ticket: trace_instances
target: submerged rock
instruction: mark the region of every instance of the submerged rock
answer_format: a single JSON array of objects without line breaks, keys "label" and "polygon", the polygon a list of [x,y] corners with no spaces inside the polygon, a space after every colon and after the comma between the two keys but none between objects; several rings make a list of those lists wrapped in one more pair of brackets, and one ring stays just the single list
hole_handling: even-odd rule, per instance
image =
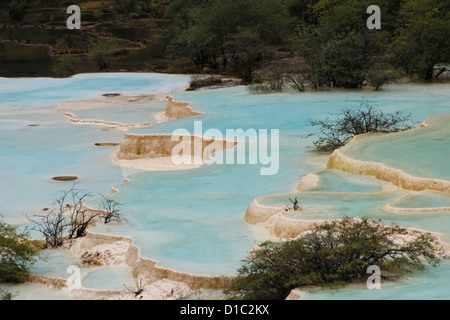
[{"label": "submerged rock", "polygon": [[74,176],[60,176],[56,177],[53,177],[52,180],[59,181],[73,181],[78,180],[78,177]]},{"label": "submerged rock", "polygon": [[119,93],[106,93],[101,96],[108,97],[116,97],[122,95]]},{"label": "submerged rock", "polygon": [[113,146],[117,146],[121,144],[119,143],[95,143],[95,146],[106,147]]}]

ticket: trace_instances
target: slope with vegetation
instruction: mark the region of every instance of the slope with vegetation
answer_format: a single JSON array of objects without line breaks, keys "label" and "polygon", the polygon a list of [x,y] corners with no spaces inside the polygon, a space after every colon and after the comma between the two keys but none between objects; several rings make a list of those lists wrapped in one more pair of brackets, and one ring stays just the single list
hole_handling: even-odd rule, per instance
[{"label": "slope with vegetation", "polygon": [[[426,79],[437,77],[448,71],[446,65],[450,60],[450,41],[448,37],[450,29],[450,4],[443,0],[379,0],[375,2],[367,0],[281,0],[171,0],[79,1],[82,12],[82,30],[74,31],[63,30],[68,16],[65,11],[68,1],[27,0],[0,0],[1,22],[6,25],[0,33],[3,41],[18,40],[49,45],[54,75],[65,76],[82,71],[153,71],[187,73],[220,73],[239,77],[247,84],[267,81],[272,85],[256,88],[256,92],[277,91],[290,84],[302,91],[305,86],[317,87],[326,86],[357,88],[370,83],[376,89],[402,76]],[[381,8],[381,30],[369,30],[366,24],[368,7],[375,4]],[[47,35],[33,41],[30,26],[48,31]],[[19,50],[29,50],[23,46]]]}]

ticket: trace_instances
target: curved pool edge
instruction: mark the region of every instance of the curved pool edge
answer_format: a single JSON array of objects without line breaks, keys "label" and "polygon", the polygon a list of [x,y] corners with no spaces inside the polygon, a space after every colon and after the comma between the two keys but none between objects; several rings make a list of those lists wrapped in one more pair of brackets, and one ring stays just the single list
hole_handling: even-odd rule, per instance
[{"label": "curved pool edge", "polygon": [[415,177],[406,173],[400,169],[390,167],[383,163],[377,162],[364,161],[353,159],[345,155],[339,150],[339,149],[334,151],[330,157],[327,165],[327,169],[337,169],[348,173],[360,175],[368,175],[376,177],[376,178],[393,184],[403,189],[413,191],[420,191],[429,190],[450,193],[450,181],[435,179]]},{"label": "curved pool edge", "polygon": [[[202,289],[225,289],[229,286],[234,277],[229,275],[198,275],[174,270],[170,268],[165,268],[158,265],[158,261],[140,256],[140,248],[134,244],[131,237],[94,233],[89,231],[85,237],[76,239],[65,243],[64,249],[76,256],[80,257],[91,249],[101,246],[106,250],[118,243],[127,243],[128,245],[125,253],[125,259],[123,264],[131,268],[136,278],[144,281],[148,285],[164,280],[172,282],[185,284],[190,290],[194,291]],[[83,292],[88,293],[91,298],[111,298],[125,295],[127,290],[111,289],[91,289],[86,287],[69,289],[67,279],[58,278],[45,275],[41,275],[31,274],[26,283],[33,283],[60,290],[66,289],[80,291],[75,296],[76,299],[83,299]]]},{"label": "curved pool edge", "polygon": [[[348,173],[360,175],[369,175],[381,180],[392,183],[400,188],[411,191],[420,191],[429,190],[450,193],[450,181],[440,179],[416,177],[403,171],[403,170],[391,167],[381,162],[357,160],[350,157],[344,154],[346,149],[357,143],[360,136],[367,136],[368,134],[356,136],[344,146],[334,151],[328,159],[327,169],[337,169]],[[426,127],[432,126],[431,122],[435,119],[439,119],[445,117],[449,117],[449,114],[432,117],[427,119],[419,126],[405,131],[390,133],[386,135],[392,135],[401,134],[407,131],[411,132]]]}]

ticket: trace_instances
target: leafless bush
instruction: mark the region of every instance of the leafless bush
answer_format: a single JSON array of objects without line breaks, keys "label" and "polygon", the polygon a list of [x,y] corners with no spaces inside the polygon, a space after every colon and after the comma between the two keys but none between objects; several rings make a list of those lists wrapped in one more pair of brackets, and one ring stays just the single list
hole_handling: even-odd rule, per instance
[{"label": "leafless bush", "polygon": [[79,190],[73,185],[71,189],[67,191],[63,191],[62,195],[56,199],[53,208],[49,210],[47,214],[43,215],[27,216],[28,220],[33,223],[32,229],[42,234],[46,242],[46,247],[56,248],[63,244],[64,239],[73,239],[85,236],[88,228],[103,218],[106,224],[113,221],[118,222],[126,220],[122,216],[120,209],[121,204],[104,196],[99,209],[94,209],[88,208],[85,204],[86,200],[91,199],[91,194],[83,190]]},{"label": "leafless bush", "polygon": [[104,196],[102,196],[103,200],[101,204],[101,210],[103,211],[103,215],[104,223],[107,224],[111,222],[122,222],[127,221],[123,216],[121,209],[122,204]]}]

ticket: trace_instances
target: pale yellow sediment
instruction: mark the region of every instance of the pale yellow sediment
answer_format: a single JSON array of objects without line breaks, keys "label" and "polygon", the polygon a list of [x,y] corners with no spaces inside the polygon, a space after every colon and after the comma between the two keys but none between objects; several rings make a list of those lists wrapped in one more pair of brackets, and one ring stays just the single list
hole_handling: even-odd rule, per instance
[{"label": "pale yellow sediment", "polygon": [[[191,290],[204,289],[220,289],[228,287],[234,277],[227,276],[211,276],[197,275],[175,271],[171,269],[159,267],[157,261],[141,257],[137,246],[133,245],[131,238],[96,234],[90,233],[70,250],[79,255],[93,248],[101,246],[107,247],[119,242],[124,242],[128,244],[124,253],[124,263],[133,269],[140,279],[146,279],[151,283],[164,280],[187,285]],[[180,142],[171,135],[136,135],[125,133],[120,149],[111,157],[112,161],[121,166],[138,168],[144,170],[183,170],[196,168],[202,164],[186,165],[175,165],[171,159],[173,148]],[[351,159],[337,149],[329,158],[327,169],[339,169],[350,173],[364,175],[372,175],[379,179],[390,182],[404,189],[416,191],[431,190],[450,192],[450,182],[442,180],[419,178],[411,176],[398,169],[391,168],[382,163],[368,162]],[[317,224],[324,223],[326,220],[305,220],[293,219],[285,216],[286,211],[282,208],[261,205],[256,198],[249,206],[245,214],[245,222],[266,228],[275,236],[282,239],[288,239],[295,238],[311,229]],[[189,107],[190,103],[174,101],[170,96],[165,112],[156,116],[156,122],[160,122],[174,120],[202,114]],[[230,145],[225,141],[217,141],[202,137],[190,136],[192,146],[201,145],[202,154],[209,149],[208,156],[214,151],[224,150]],[[308,174],[297,186],[298,192],[317,186],[320,178],[314,174]],[[61,286],[61,281],[46,280],[45,277],[35,277],[34,281],[57,286]],[[74,103],[70,105],[60,106],[61,109],[68,108],[82,108],[87,106]],[[297,299],[301,297],[301,291],[292,291],[290,299]],[[112,105],[112,101],[107,102],[99,101],[95,107]],[[384,208],[392,210],[404,210],[388,205]],[[450,246],[442,242],[446,250],[450,250]],[[101,294],[90,290],[88,295]],[[115,101],[113,105],[117,105],[118,97],[114,97]],[[214,143],[216,149],[209,148]],[[428,125],[424,121],[423,126]],[[181,136],[177,138],[187,138]]]},{"label": "pale yellow sediment", "polygon": [[32,283],[38,284],[51,288],[58,289],[62,289],[67,287],[67,280],[65,279],[57,278],[41,275],[33,275],[33,274],[28,277],[27,282]]},{"label": "pale yellow sediment", "polygon": [[431,213],[446,212],[450,212],[450,207],[445,207],[425,208],[401,208],[393,206],[389,204],[388,204],[383,207],[384,210],[395,213]]},{"label": "pale yellow sediment", "polygon": [[319,176],[315,174],[311,173],[310,173],[304,177],[300,182],[297,187],[297,191],[301,192],[307,189],[313,188],[317,186],[320,180]]},{"label": "pale yellow sediment", "polygon": [[450,207],[445,207],[423,208],[408,208],[396,207],[395,204],[403,200],[407,195],[404,196],[390,203],[386,204],[383,208],[383,210],[385,210],[389,212],[400,213],[431,213],[446,212],[450,212]]},{"label": "pale yellow sediment", "polygon": [[178,300],[185,297],[194,292],[185,284],[164,279],[156,281],[144,286],[143,291],[137,295],[129,290],[133,290],[134,288],[118,290],[98,290],[82,288],[71,290],[72,297],[76,300],[151,300]]},{"label": "pale yellow sediment", "polygon": [[[450,193],[450,181],[440,179],[416,177],[406,173],[399,169],[390,167],[383,163],[379,162],[357,160],[349,157],[344,154],[345,150],[351,145],[357,143],[361,136],[366,136],[367,134],[363,135],[355,136],[349,143],[333,152],[328,160],[327,169],[338,169],[349,173],[363,175],[370,175],[384,181],[390,182],[397,186],[406,190],[415,191],[420,191],[429,190]],[[418,127],[410,129],[409,131],[418,130],[425,127],[429,127],[431,119],[448,116],[449,115],[430,118],[426,120]],[[393,134],[402,134],[402,132],[390,133]]]},{"label": "pale yellow sediment", "polygon": [[138,169],[144,171],[174,171],[191,170],[196,169],[202,166],[206,162],[201,161],[191,158],[185,158],[181,164],[175,163],[173,162],[171,157],[150,158],[142,159],[128,160],[118,159],[117,154],[119,152],[115,152],[110,156],[110,161],[114,164],[124,168]]},{"label": "pale yellow sediment", "polygon": [[[103,261],[104,265],[122,265],[130,267],[137,279],[144,281],[149,287],[146,294],[148,298],[155,298],[154,292],[152,293],[151,286],[156,283],[159,291],[166,291],[166,298],[169,297],[174,286],[187,294],[199,289],[223,289],[228,287],[234,277],[230,276],[218,276],[196,275],[172,270],[172,269],[159,267],[157,261],[152,259],[144,258],[139,255],[139,248],[132,243],[132,239],[128,237],[93,233],[89,231],[85,237],[65,242],[64,247],[76,256],[81,257],[87,252],[94,251],[100,254],[107,251],[112,251],[114,257],[107,261]],[[112,298],[118,295],[124,296],[128,293],[123,290],[94,290],[82,288],[76,291],[74,297],[78,299],[89,298],[79,293],[85,292],[91,299],[106,298]],[[67,288],[67,280],[45,276],[33,275],[27,281],[31,283],[35,283],[58,289]]]},{"label": "pale yellow sediment", "polygon": [[[116,264],[130,266],[137,278],[142,279],[159,290],[166,293],[162,298],[167,299],[171,297],[173,290],[181,287],[173,297],[181,298],[180,293],[190,293],[194,290],[203,289],[223,289],[229,286],[234,277],[228,276],[210,276],[179,272],[171,269],[159,267],[157,261],[141,257],[137,246],[133,245],[132,238],[99,234],[88,232],[85,237],[66,243],[66,248],[74,254],[80,257],[90,250],[105,252],[109,251],[114,253],[114,258],[103,262],[107,265]],[[201,163],[195,158],[192,165],[177,165],[172,162],[172,149],[181,142],[176,140],[173,135],[134,135],[125,133],[120,149],[113,154],[111,160],[119,165],[151,170],[169,170],[195,168],[211,159],[211,153],[233,147],[237,144],[232,142],[193,136],[179,136],[175,138],[191,140],[192,146],[192,154],[196,154],[194,148],[201,146]],[[119,96],[85,101],[68,102],[59,105],[57,109],[64,112],[75,123],[82,123],[101,124],[126,129],[131,127],[123,124],[97,120],[77,120],[71,111],[136,103],[144,103],[155,100],[155,96],[145,96],[132,99],[128,97]],[[173,101],[173,98],[169,97],[165,113],[156,117],[157,122],[168,121],[201,114],[188,107],[189,103]],[[72,291],[75,299],[111,299],[118,296],[127,298],[128,292],[121,290],[94,290],[83,288]],[[43,276],[32,276],[28,281],[58,288],[66,288],[66,280]],[[154,290],[150,289],[139,298],[155,298]],[[119,191],[112,188],[111,195]]]},{"label": "pale yellow sediment", "polygon": [[286,299],[287,301],[300,300],[304,294],[301,288],[297,288],[292,290],[291,291],[287,298]]},{"label": "pale yellow sediment", "polygon": [[125,131],[130,129],[134,129],[146,127],[153,125],[151,123],[135,124],[126,124],[118,122],[90,119],[77,119],[76,120],[75,115],[69,113],[65,113],[65,116],[68,117],[71,122],[75,124],[81,124],[100,125],[115,128]]},{"label": "pale yellow sediment", "polygon": [[393,183],[393,184],[406,190],[417,191],[431,190],[450,193],[450,181],[435,179],[431,179],[415,177],[404,172],[402,170],[389,167],[383,163],[375,162],[363,161],[352,159],[346,156],[338,149],[333,152],[328,161],[327,169],[338,169],[349,173],[363,175],[371,175],[381,180]]},{"label": "pale yellow sediment", "polygon": [[111,189],[110,196],[113,196],[115,194],[119,192],[120,191],[116,188],[112,187]]},{"label": "pale yellow sediment", "polygon": [[76,111],[91,109],[103,108],[115,106],[123,106],[130,105],[145,104],[152,103],[156,101],[163,101],[167,95],[161,94],[156,95],[151,95],[129,96],[121,95],[117,96],[101,97],[92,99],[75,101],[69,101],[58,104],[55,110],[56,112],[70,113]]},{"label": "pale yellow sediment", "polygon": [[201,115],[202,113],[194,110],[190,107],[191,103],[189,102],[185,102],[175,101],[173,97],[169,96],[167,101],[166,110],[155,115],[155,119],[156,123],[160,123],[175,120],[193,116]]},{"label": "pale yellow sediment", "polygon": [[[197,169],[211,159],[212,153],[234,147],[237,143],[223,140],[219,140],[192,135],[152,134],[145,135],[125,133],[119,150],[113,153],[110,158],[111,162],[122,167],[138,169],[148,171],[169,171]],[[202,114],[193,110],[189,107],[190,103],[174,101],[169,95],[165,113],[155,115],[157,123],[166,121],[170,121],[198,115]],[[182,151],[189,154],[176,155],[176,161],[174,161],[173,149],[181,143],[184,143],[187,147]]]},{"label": "pale yellow sediment", "polygon": [[165,116],[168,121],[180,119],[193,116],[199,115],[203,114],[202,113],[195,111],[190,107],[188,106],[192,103],[188,102],[183,102],[175,101],[174,102],[173,97],[168,96],[168,102],[166,108]]},{"label": "pale yellow sediment", "polygon": [[285,239],[298,237],[301,234],[309,230],[315,225],[324,221],[316,220],[301,220],[289,218],[285,216],[286,211],[283,208],[261,205],[256,198],[252,202],[247,209],[244,217],[245,221],[251,224],[266,228],[271,234],[279,238]]},{"label": "pale yellow sediment", "polygon": [[[314,226],[322,224],[327,222],[327,220],[305,220],[289,218],[285,216],[286,212],[284,208],[267,206],[260,204],[256,198],[249,206],[245,215],[245,221],[251,224],[266,228],[271,234],[281,239],[291,239],[296,238],[305,232],[311,230]],[[447,243],[441,240],[443,234],[436,232],[431,232],[426,230],[415,228],[407,228],[408,230],[431,234],[436,237],[441,245],[448,254],[450,254],[450,244]]]},{"label": "pale yellow sediment", "polygon": [[[158,135],[138,135],[125,133],[119,150],[113,153],[110,158],[113,163],[122,167],[132,168],[149,171],[189,170],[198,168],[212,159],[212,153],[235,147],[236,143],[224,140],[218,140],[199,136]],[[183,154],[173,154],[174,150],[181,142],[187,147],[183,149]]]},{"label": "pale yellow sediment", "polygon": [[78,124],[85,124],[102,125],[117,128],[123,130],[135,129],[149,126],[153,123],[131,124],[126,124],[117,122],[93,119],[77,119],[73,111],[97,108],[104,108],[121,105],[138,105],[147,104],[155,101],[156,100],[162,100],[164,97],[168,99],[165,111],[155,115],[155,123],[159,123],[183,118],[193,116],[199,115],[202,113],[192,110],[189,102],[182,102],[174,101],[172,97],[165,97],[165,95],[161,95],[157,96],[153,95],[151,96],[140,96],[134,97],[128,96],[106,97],[88,100],[65,102],[58,105],[57,110],[64,111],[64,115],[73,123]]},{"label": "pale yellow sediment", "polygon": [[[202,137],[203,136],[187,135],[157,134],[147,135],[142,135],[125,133],[118,152],[116,156],[120,160],[154,159],[172,157],[174,152],[174,148],[183,143],[183,152],[180,156],[190,156],[201,158],[205,160],[209,160],[211,153],[224,150],[233,146],[237,143],[228,141]],[[176,154],[175,157],[180,155]]]}]

